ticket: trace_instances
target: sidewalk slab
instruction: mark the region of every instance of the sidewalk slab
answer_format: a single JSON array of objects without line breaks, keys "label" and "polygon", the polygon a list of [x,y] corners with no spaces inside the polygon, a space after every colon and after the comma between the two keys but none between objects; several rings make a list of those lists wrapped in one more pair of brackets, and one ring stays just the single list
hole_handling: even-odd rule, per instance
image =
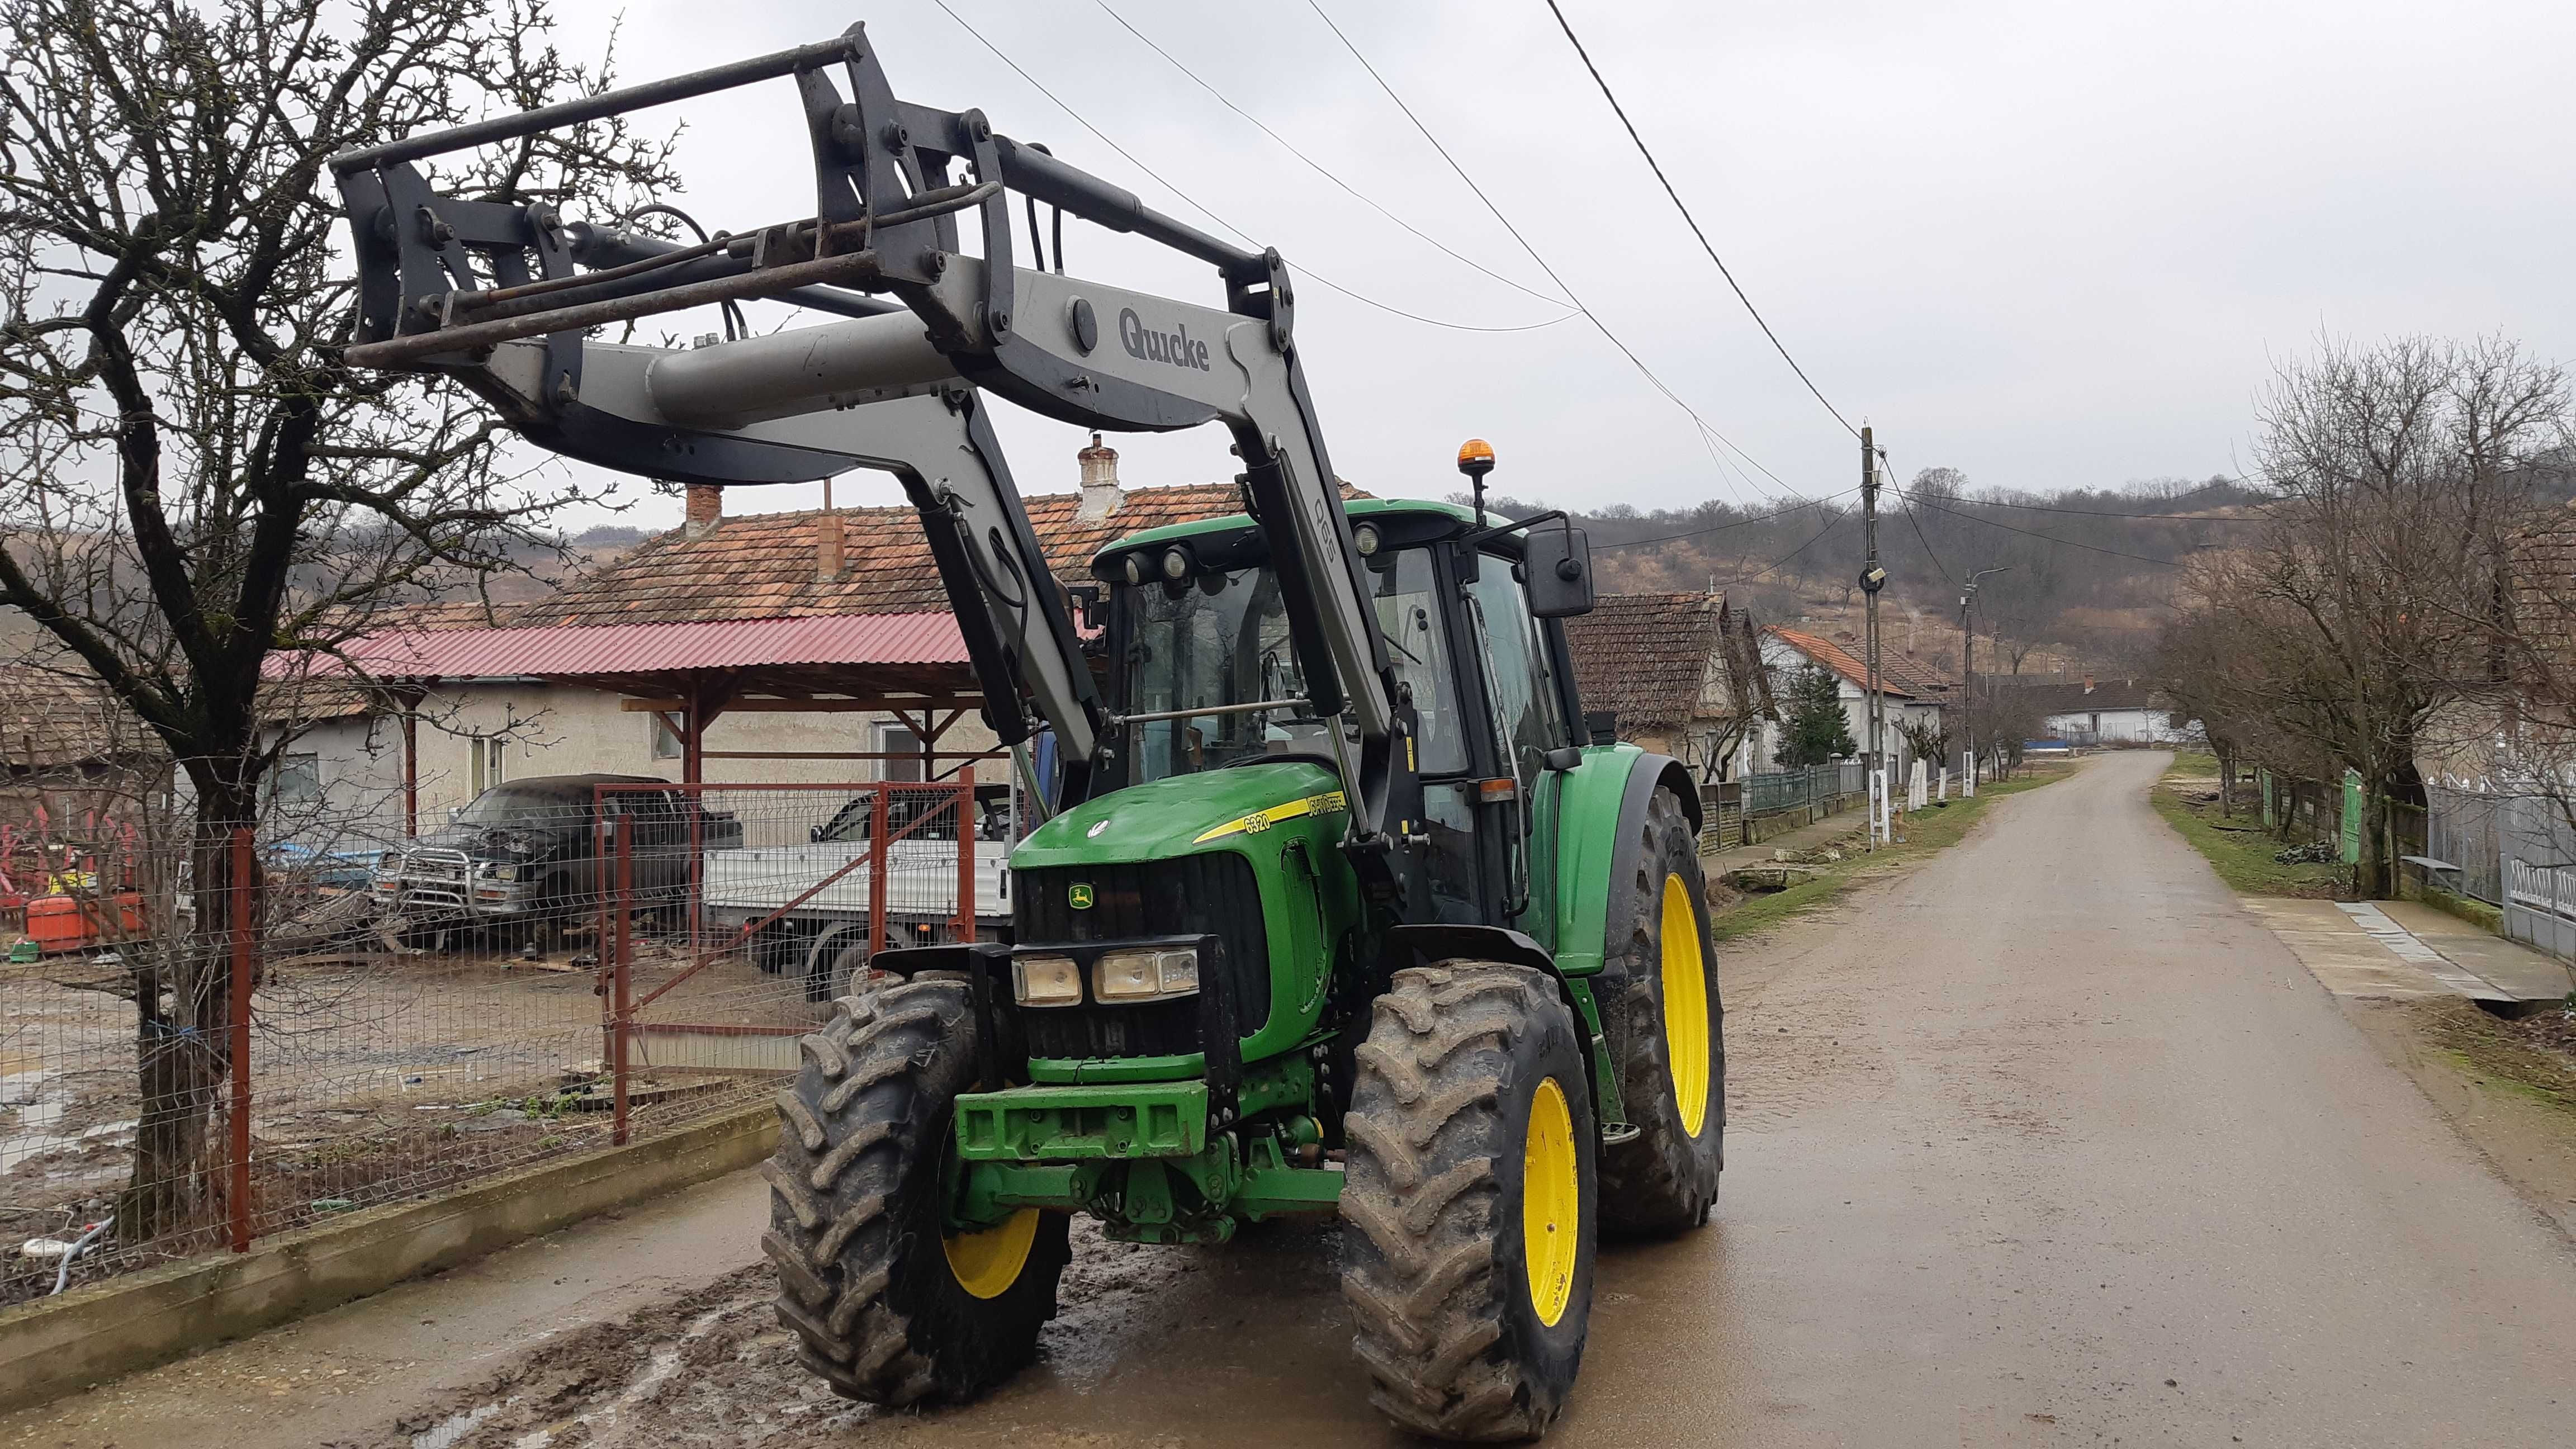
[{"label": "sidewalk slab", "polygon": [[2458,994],[2453,987],[2396,954],[2364,931],[2332,901],[2263,897],[2239,897],[2240,905],[2271,929],[2329,992],[2340,997],[2395,999],[2440,998]]},{"label": "sidewalk slab", "polygon": [[2390,901],[2375,903],[2385,915],[2453,963],[2475,974],[2513,999],[2520,1001],[2560,1000],[2576,988],[2576,977],[2563,962],[2420,902]]}]

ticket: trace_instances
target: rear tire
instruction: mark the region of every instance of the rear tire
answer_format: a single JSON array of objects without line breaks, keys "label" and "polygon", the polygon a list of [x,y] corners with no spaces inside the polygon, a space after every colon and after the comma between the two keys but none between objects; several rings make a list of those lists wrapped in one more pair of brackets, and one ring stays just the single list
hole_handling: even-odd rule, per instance
[{"label": "rear tire", "polygon": [[1069,1255],[1066,1216],[1030,1209],[986,1233],[948,1235],[942,1225],[955,1096],[971,1085],[974,1040],[968,988],[957,980],[924,980],[837,1001],[831,1023],[800,1041],[804,1062],[793,1087],[778,1094],[782,1138],[766,1174],[772,1186],[772,1226],[762,1246],[779,1271],[778,1316],[800,1341],[799,1359],[843,1397],[892,1407],[966,1399],[1003,1380],[1033,1358],[1039,1329],[1056,1311],[1056,1286]]},{"label": "rear tire", "polygon": [[1612,882],[1602,1008],[1606,1035],[1621,1076],[1623,1106],[1638,1137],[1604,1150],[1601,1166],[1603,1229],[1620,1235],[1668,1235],[1705,1224],[1717,1199],[1723,1162],[1724,1094],[1723,1012],[1715,957],[1710,945],[1696,835],[1677,797],[1660,788],[1649,799],[1633,873]]},{"label": "rear tire", "polygon": [[1596,1139],[1580,1034],[1553,981],[1526,967],[1457,960],[1396,973],[1391,990],[1376,1000],[1368,1039],[1358,1050],[1340,1214],[1351,1227],[1342,1284],[1358,1328],[1353,1347],[1373,1380],[1372,1403],[1408,1430],[1448,1440],[1503,1441],[1537,1438],[1563,1410],[1579,1368],[1591,1300],[1597,1197],[1592,1148]]}]

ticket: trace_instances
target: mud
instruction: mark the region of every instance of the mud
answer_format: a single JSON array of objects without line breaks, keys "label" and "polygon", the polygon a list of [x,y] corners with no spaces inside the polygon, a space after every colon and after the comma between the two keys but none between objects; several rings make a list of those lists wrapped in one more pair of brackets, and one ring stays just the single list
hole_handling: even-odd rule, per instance
[{"label": "mud", "polygon": [[[2576,1250],[2416,1088],[2145,804],[2161,754],[2096,760],[2071,780],[2009,799],[1962,845],[1728,954],[1729,1173],[1712,1227],[1667,1242],[1604,1247],[1582,1384],[1551,1445],[2535,1445],[2565,1442],[2564,1344],[2576,1340]],[[981,1403],[919,1413],[882,1413],[834,1401],[795,1367],[752,1251],[758,1184],[730,1178],[654,1211],[685,1229],[601,1225],[447,1283],[428,1284],[1,1424],[0,1445],[82,1449],[206,1438],[242,1449],[827,1443],[942,1446],[1397,1445],[1367,1406],[1336,1284],[1339,1236],[1331,1225],[1271,1228],[1221,1250],[1127,1248],[1086,1233],[1039,1364]]]}]

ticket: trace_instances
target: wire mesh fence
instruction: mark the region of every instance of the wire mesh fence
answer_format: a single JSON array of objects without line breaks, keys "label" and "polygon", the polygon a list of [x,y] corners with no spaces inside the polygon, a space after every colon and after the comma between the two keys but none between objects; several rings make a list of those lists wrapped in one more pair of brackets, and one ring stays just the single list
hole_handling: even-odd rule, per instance
[{"label": "wire mesh fence", "polygon": [[1745,775],[1742,781],[1743,815],[1750,817],[1776,814],[1793,810],[1829,807],[1838,797],[1867,794],[1866,761],[1834,761],[1798,770]]},{"label": "wire mesh fence", "polygon": [[857,989],[879,949],[973,938],[1007,922],[1008,794],[950,782],[691,788],[636,781],[528,781],[489,790],[443,825],[397,843],[324,841],[279,822],[209,833],[167,821],[53,822],[0,835],[0,933],[12,943],[0,985],[0,1304],[157,1261],[228,1248],[349,1212],[436,1193],[581,1151],[649,1137],[765,1098],[833,997]]}]

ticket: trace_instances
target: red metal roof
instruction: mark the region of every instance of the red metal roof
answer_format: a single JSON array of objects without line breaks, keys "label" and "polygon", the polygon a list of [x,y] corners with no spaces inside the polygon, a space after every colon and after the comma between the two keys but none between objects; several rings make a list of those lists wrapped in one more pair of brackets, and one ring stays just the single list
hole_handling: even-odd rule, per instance
[{"label": "red metal roof", "polygon": [[[953,614],[927,612],[719,621],[469,629],[383,631],[365,636],[344,651],[358,668],[379,679],[623,675],[778,666],[961,665],[970,662]],[[291,664],[293,656],[276,656],[271,664]]]}]

